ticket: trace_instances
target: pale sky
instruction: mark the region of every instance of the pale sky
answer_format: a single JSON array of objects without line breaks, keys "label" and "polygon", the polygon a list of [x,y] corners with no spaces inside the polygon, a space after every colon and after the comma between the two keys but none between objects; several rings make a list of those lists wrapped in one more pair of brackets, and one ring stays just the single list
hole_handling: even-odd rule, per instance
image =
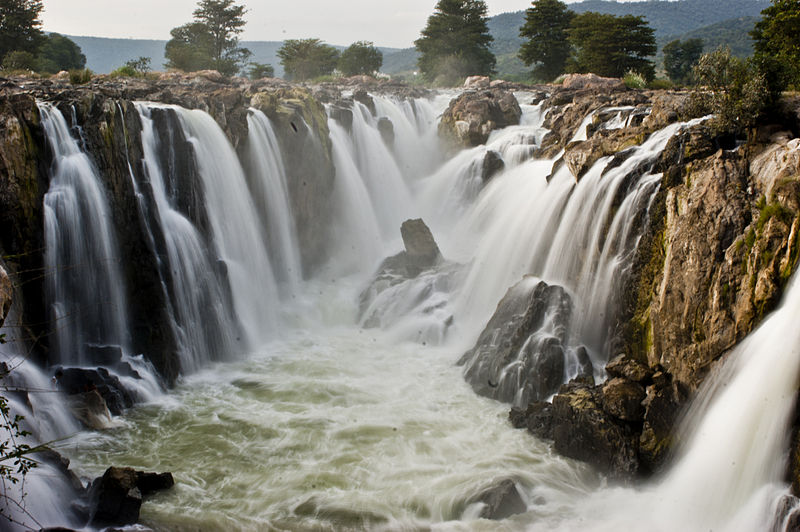
[{"label": "pale sky", "polygon": [[[285,39],[317,37],[330,44],[347,45],[359,40],[373,41],[376,45],[402,48],[413,46],[438,0],[239,0],[237,4],[244,4],[248,10],[245,30],[241,36],[241,40],[280,41]],[[167,40],[171,29],[192,20],[198,0],[44,0],[44,10],[41,16],[44,30],[78,36],[87,36]],[[487,0],[490,15],[525,9],[530,6],[530,0]]]}]

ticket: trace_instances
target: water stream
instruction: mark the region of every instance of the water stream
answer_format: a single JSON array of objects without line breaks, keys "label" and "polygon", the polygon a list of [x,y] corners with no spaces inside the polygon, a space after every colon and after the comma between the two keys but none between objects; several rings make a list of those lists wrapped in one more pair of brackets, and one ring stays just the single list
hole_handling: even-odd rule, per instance
[{"label": "water stream", "polygon": [[[624,278],[662,176],[650,172],[653,161],[683,124],[674,124],[654,134],[616,168],[607,169],[608,158],[601,159],[577,182],[564,166],[553,172],[554,161],[529,158],[544,135],[541,107],[524,104],[523,124],[494,134],[487,144],[442,161],[435,127],[448,99],[401,101],[376,96],[374,116],[362,103],[354,103],[352,128],[329,120],[337,178],[333,195],[335,251],[317,277],[303,281],[283,165],[269,119],[254,109],[248,117],[250,136],[244,165],[210,115],[173,106],[139,103],[147,180],[153,204],[140,196],[141,208],[153,209],[166,248],[163,280],[181,349],[184,373],[175,389],[127,412],[113,431],[84,431],[61,446],[82,476],[97,477],[110,464],[174,473],[177,484],[171,491],[156,495],[143,506],[142,521],[158,530],[710,530],[754,530],[770,524],[778,496],[783,492],[780,457],[797,382],[800,340],[791,320],[800,310],[800,290],[794,282],[782,307],[739,347],[705,392],[702,411],[689,421],[690,443],[678,466],[652,486],[637,490],[612,486],[585,465],[554,455],[546,444],[508,426],[508,405],[475,395],[455,363],[474,342],[505,291],[528,274],[565,288],[576,307],[569,329],[570,346],[586,345],[600,377],[620,280]],[[401,250],[399,223],[418,216],[427,220],[448,263],[446,268],[397,284],[372,302],[367,312],[380,327],[370,327],[359,314],[358,299],[382,259]],[[193,149],[210,230],[207,239],[179,207],[168,178],[152,116],[167,110]],[[513,479],[528,511],[497,523],[480,518],[475,496],[503,479]],[[49,138],[71,137],[49,105],[41,106]],[[502,157],[505,168],[484,183],[482,163],[490,150]],[[111,339],[124,345],[124,316],[110,318]],[[382,137],[378,122],[384,116],[393,122],[394,140]],[[65,297],[54,287],[51,299],[58,309]],[[619,127],[622,115],[615,115],[607,127]],[[101,256],[114,257],[112,241]],[[773,395],[752,398],[753,389]]]}]

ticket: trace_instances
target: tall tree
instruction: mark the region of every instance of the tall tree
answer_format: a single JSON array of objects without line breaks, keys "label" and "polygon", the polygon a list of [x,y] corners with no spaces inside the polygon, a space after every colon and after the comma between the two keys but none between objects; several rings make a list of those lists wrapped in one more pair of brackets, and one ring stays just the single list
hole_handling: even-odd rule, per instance
[{"label": "tall tree", "polygon": [[470,75],[489,75],[495,72],[496,59],[488,47],[493,39],[488,29],[487,6],[483,0],[439,0],[432,15],[428,19],[426,27],[422,30],[420,38],[415,41],[415,45],[420,54],[418,65],[423,74],[427,79],[449,84]]},{"label": "tall tree", "polygon": [[339,52],[332,46],[322,43],[318,38],[296,40],[292,39],[286,40],[283,45],[277,52],[283,66],[287,79],[294,80],[305,80],[324,75],[331,74],[336,67],[339,56]]},{"label": "tall tree", "polygon": [[654,55],[657,49],[653,30],[642,17],[630,15],[618,16],[593,12],[585,12],[573,18],[569,32],[569,39],[574,49],[573,55],[568,62],[568,70],[575,72],[592,72],[601,76],[622,77],[629,69],[637,72],[649,80],[655,75],[654,63],[648,58]]},{"label": "tall tree", "polygon": [[63,70],[81,69],[85,67],[86,62],[86,58],[81,49],[75,42],[68,38],[57,33],[50,33],[44,40],[39,50],[37,65],[39,71],[53,73]]},{"label": "tall tree", "polygon": [[172,39],[165,46],[165,55],[168,60],[167,67],[187,71],[206,69],[214,69],[225,75],[234,75],[242,68],[251,54],[249,50],[240,46],[238,37],[246,24],[243,18],[245,11],[244,6],[234,5],[234,0],[201,0],[193,13],[194,21],[171,30]]},{"label": "tall tree", "polygon": [[754,40],[755,59],[760,65],[768,79],[774,91],[779,91],[791,84],[800,87],[800,0],[772,0],[771,5],[762,11],[762,17],[751,33]]},{"label": "tall tree", "polygon": [[565,3],[558,0],[535,0],[525,14],[525,23],[519,30],[520,37],[526,40],[520,48],[518,56],[528,66],[535,64],[533,74],[536,79],[546,82],[551,81],[564,72],[565,66],[571,50],[568,40],[568,30],[575,13],[568,9]]},{"label": "tall tree", "polygon": [[665,45],[663,49],[663,62],[666,73],[671,80],[676,83],[689,83],[693,68],[700,58],[703,52],[703,48],[704,44],[702,39],[687,39],[686,41],[674,40]]},{"label": "tall tree", "polygon": [[338,68],[345,76],[362,75],[371,75],[379,70],[383,62],[383,53],[375,47],[372,42],[359,41],[354,43],[343,51],[338,61]]},{"label": "tall tree", "polygon": [[43,37],[39,15],[43,7],[41,0],[1,0],[0,5],[0,60],[10,51],[23,51],[35,54],[41,44]]}]

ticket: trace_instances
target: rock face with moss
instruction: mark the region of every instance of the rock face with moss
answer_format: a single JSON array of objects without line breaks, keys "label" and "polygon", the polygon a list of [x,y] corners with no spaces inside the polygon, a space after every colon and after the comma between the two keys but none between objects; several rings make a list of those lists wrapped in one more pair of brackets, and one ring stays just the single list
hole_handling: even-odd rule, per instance
[{"label": "rock face with moss", "polygon": [[[582,378],[562,387],[550,403],[533,403],[511,413],[514,424],[552,441],[555,449],[562,454],[590,462],[612,476],[626,477],[662,469],[675,447],[675,424],[683,407],[716,362],[749,333],[779,301],[788,279],[797,266],[800,222],[800,142],[787,131],[797,126],[790,118],[786,124],[765,126],[751,133],[750,141],[738,147],[713,132],[706,122],[696,121],[671,138],[652,170],[662,174],[661,186],[650,206],[645,229],[621,295],[615,327],[608,348],[613,359],[605,369],[610,379],[601,385]],[[552,130],[539,148],[538,156],[552,156],[564,149],[563,163],[578,180],[600,157],[612,155],[611,165],[625,157],[628,147],[641,144],[649,135],[675,121],[690,119],[686,94],[620,91],[599,95],[588,89],[552,91],[544,106],[549,109],[546,125]],[[623,108],[629,115],[622,126],[609,127],[611,114]]]}]

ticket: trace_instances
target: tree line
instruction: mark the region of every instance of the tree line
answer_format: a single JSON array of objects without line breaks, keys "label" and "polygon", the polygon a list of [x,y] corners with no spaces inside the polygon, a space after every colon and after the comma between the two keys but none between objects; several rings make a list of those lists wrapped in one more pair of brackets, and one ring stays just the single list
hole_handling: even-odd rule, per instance
[{"label": "tree line", "polygon": [[[549,83],[564,73],[591,72],[608,77],[623,77],[634,74],[648,83],[656,76],[654,31],[643,17],[592,12],[574,13],[562,0],[534,0],[525,13],[525,21],[519,31],[523,41],[517,55],[531,70],[531,80]],[[488,12],[485,0],[439,0],[414,45],[420,56],[417,65],[423,81],[438,85],[454,85],[470,75],[493,75],[496,71],[496,60],[490,49],[493,39],[488,27]],[[227,76],[245,74],[252,78],[274,77],[274,67],[251,61],[252,53],[238,40],[245,26],[246,8],[232,0],[199,0],[190,22],[173,29],[165,50],[167,68],[184,71],[215,70]],[[74,42],[56,33],[45,34],[41,28],[42,0],[3,0],[0,4],[0,59],[4,70],[33,70],[43,73],[85,68],[86,59]],[[751,34],[754,39],[754,57],[740,66],[758,73],[772,87],[797,86],[800,43],[800,4],[795,0],[772,0]],[[332,75],[375,75],[383,64],[383,54],[370,41],[357,41],[342,51],[315,38],[285,40],[277,54],[287,79],[301,81]],[[672,83],[685,85],[701,81],[695,74],[695,66],[700,63],[704,44],[700,39],[674,40],[663,47],[662,71]],[[115,72],[121,75],[142,75],[150,70],[149,59],[141,57],[128,62]]]}]

